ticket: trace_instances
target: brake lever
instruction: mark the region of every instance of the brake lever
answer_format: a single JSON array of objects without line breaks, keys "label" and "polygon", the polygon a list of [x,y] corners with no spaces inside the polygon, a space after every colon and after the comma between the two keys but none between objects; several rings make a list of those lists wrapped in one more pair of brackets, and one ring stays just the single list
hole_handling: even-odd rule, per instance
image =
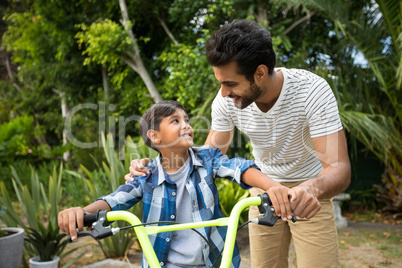
[{"label": "brake lever", "polygon": [[[89,231],[82,231],[77,233],[77,237],[90,236],[95,239],[97,240],[102,239],[115,234],[119,231],[120,231],[120,228],[111,228],[110,226],[110,222],[106,220],[106,215],[107,211],[104,211],[98,210],[95,217],[96,221],[92,223],[93,230]],[[70,236],[67,237],[68,241],[72,243],[72,240]]]},{"label": "brake lever", "polygon": [[[253,220],[253,222],[263,225],[270,226],[270,227],[274,226],[274,225],[280,217],[274,215],[275,210],[274,209],[271,202],[270,198],[267,193],[262,194],[258,195],[261,199],[261,203],[258,207],[259,211],[262,216],[262,217]],[[297,221],[297,219],[293,214],[291,219],[293,223]]]}]

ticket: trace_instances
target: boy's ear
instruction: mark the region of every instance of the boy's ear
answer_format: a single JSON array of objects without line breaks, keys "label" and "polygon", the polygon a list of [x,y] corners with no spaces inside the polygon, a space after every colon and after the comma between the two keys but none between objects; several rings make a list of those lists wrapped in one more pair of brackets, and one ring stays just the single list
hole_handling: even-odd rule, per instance
[{"label": "boy's ear", "polygon": [[156,145],[160,143],[160,139],[158,131],[152,130],[148,130],[147,134],[148,138],[152,141],[152,143]]}]

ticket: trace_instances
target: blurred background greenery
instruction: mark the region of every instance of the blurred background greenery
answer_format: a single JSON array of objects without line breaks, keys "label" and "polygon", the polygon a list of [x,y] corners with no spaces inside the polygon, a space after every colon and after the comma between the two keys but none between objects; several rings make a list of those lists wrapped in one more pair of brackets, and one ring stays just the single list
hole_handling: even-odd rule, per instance
[{"label": "blurred background greenery", "polygon": [[[174,99],[182,103],[190,113],[197,146],[203,144],[209,129],[211,103],[219,88],[211,68],[206,61],[204,47],[207,37],[225,23],[237,18],[255,20],[271,32],[279,66],[307,69],[325,78],[331,86],[337,99],[341,117],[347,136],[353,171],[352,184],[347,190],[353,198],[344,204],[345,209],[378,210],[385,216],[395,219],[402,216],[402,140],[401,135],[402,103],[401,99],[402,61],[401,5],[399,0],[268,0],[119,0],[72,0],[0,0],[0,180],[9,192],[11,200],[18,201],[13,189],[11,165],[17,171],[21,184],[29,184],[33,168],[43,186],[47,188],[49,175],[62,163],[64,167],[62,185],[66,197],[61,199],[59,207],[84,205],[92,200],[94,194],[105,194],[114,186],[103,182],[111,170],[117,169],[113,183],[124,183],[123,175],[128,169],[128,158],[136,158],[151,154],[140,142],[136,121],[140,115],[156,101],[163,99]],[[231,156],[251,156],[248,140],[242,133],[237,133],[228,153]],[[243,197],[244,193],[227,186],[220,188],[221,199],[227,212],[234,201],[228,196]],[[83,143],[97,142],[90,148],[83,148],[72,141],[71,136]],[[114,151],[120,164],[111,161],[110,150]],[[90,178],[97,189],[84,182]],[[127,155],[129,145],[134,149]],[[102,132],[110,133],[106,139]]]}]

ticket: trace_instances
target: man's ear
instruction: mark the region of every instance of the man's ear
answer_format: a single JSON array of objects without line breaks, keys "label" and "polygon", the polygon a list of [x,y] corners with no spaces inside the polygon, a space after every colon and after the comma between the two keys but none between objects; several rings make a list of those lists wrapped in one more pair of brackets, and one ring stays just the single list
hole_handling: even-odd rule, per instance
[{"label": "man's ear", "polygon": [[266,65],[259,65],[256,70],[254,76],[254,77],[255,82],[259,82],[258,83],[265,79],[268,74],[268,69]]},{"label": "man's ear", "polygon": [[156,145],[160,143],[160,139],[158,131],[152,130],[148,130],[147,134],[148,138],[152,141],[152,143]]}]

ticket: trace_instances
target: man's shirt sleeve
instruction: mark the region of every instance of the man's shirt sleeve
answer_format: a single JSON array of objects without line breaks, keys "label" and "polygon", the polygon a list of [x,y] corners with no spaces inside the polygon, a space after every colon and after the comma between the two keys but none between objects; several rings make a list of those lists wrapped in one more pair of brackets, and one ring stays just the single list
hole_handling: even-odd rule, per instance
[{"label": "man's shirt sleeve", "polygon": [[310,131],[310,134],[312,138],[324,136],[337,132],[343,128],[340,120],[338,108],[336,100],[334,95],[330,87],[324,78],[320,78],[312,85],[307,95],[305,103],[305,109]]}]

